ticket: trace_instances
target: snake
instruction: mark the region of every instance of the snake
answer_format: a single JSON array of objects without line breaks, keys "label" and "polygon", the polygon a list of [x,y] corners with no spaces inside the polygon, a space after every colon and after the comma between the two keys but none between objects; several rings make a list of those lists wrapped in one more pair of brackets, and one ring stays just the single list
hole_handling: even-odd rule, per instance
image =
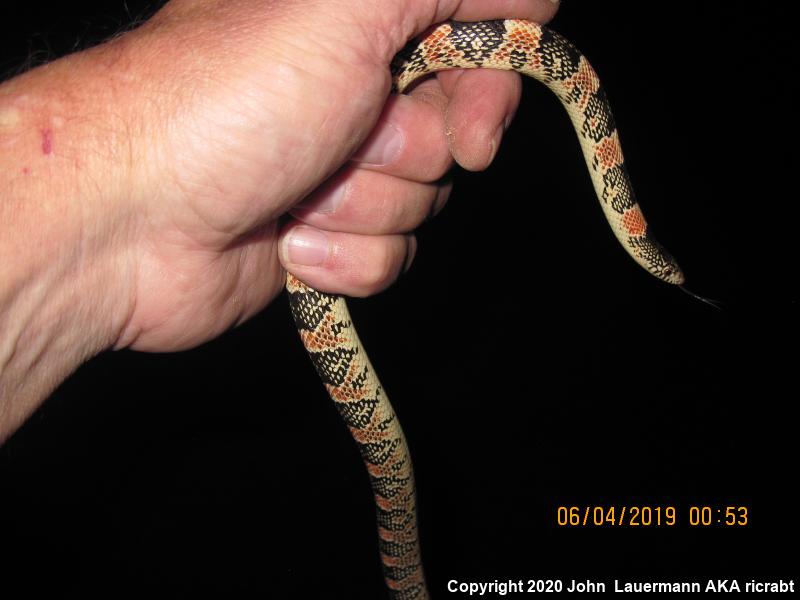
[{"label": "snake", "polygon": [[[555,31],[530,21],[513,19],[472,22],[451,21],[440,24],[406,47],[392,60],[393,92],[402,94],[416,81],[434,72],[458,68],[485,68],[515,71],[541,82],[555,94],[565,108],[578,137],[598,201],[614,235],[633,260],[658,279],[681,287],[685,276],[673,257],[656,241],[635,198],[622,153],[616,125],[604,91],[592,66],[574,45]],[[286,285],[290,308],[302,341],[321,380],[352,435],[368,471],[376,507],[380,556],[389,597],[393,600],[423,600],[429,598],[423,570],[418,530],[416,491],[410,454],[400,423],[360,341],[343,297],[315,290],[288,273]]]}]

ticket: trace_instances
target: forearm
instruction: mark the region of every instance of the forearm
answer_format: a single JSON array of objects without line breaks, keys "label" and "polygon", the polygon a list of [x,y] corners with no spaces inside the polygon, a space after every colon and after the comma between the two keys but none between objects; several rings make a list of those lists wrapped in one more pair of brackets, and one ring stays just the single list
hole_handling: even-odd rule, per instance
[{"label": "forearm", "polygon": [[[228,307],[234,318],[240,311],[216,290],[228,290],[211,276],[205,279],[186,275],[187,266],[210,270],[205,263],[213,253],[203,249],[188,257],[181,254],[198,226],[172,214],[181,193],[204,196],[208,183],[189,184],[184,191],[175,170],[187,170],[183,158],[215,143],[197,132],[206,129],[206,119],[196,117],[188,106],[197,98],[208,100],[210,93],[236,98],[221,81],[226,72],[215,65],[219,58],[221,8],[211,13],[212,3],[169,3],[161,13],[137,29],[90,50],[60,59],[0,85],[0,444],[79,364],[107,348],[129,345],[143,327],[155,328],[170,316],[151,308],[164,294],[162,287],[172,288],[175,315],[197,288],[206,284],[213,296],[208,303],[209,321],[227,328],[232,317],[214,318],[215,302]],[[172,129],[183,131],[181,142],[167,144]],[[195,158],[189,166],[194,174],[207,167]],[[276,263],[263,270],[275,280]],[[220,259],[210,265],[231,271]],[[141,270],[151,273],[142,283]],[[174,332],[172,339],[181,339],[182,332]],[[245,10],[238,20],[248,22]]]},{"label": "forearm", "polygon": [[130,160],[129,123],[118,100],[121,89],[113,80],[121,75],[107,48],[66,58],[0,85],[0,442],[8,436],[69,373],[91,356],[112,344],[127,310],[122,283],[125,277],[125,211],[120,208],[126,197]]}]

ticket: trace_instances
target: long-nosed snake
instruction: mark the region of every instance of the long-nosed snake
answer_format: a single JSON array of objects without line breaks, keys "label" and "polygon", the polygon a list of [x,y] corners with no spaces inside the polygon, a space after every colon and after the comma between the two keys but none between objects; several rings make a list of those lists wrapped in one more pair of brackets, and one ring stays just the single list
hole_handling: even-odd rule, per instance
[{"label": "long-nosed snake", "polygon": [[[457,68],[490,68],[516,71],[541,81],[558,96],[567,111],[578,136],[597,196],[614,235],[636,262],[660,279],[680,286],[685,277],[675,261],[652,236],[634,196],[625,166],[612,113],[594,70],[578,50],[566,39],[542,26],[522,19],[466,23],[451,22],[438,26],[419,43],[398,55],[393,67],[395,91],[402,92],[416,80],[436,71]],[[287,284],[292,312],[303,342],[320,377],[355,439],[369,472],[377,507],[379,542],[385,578],[391,597],[398,600],[429,598],[423,574],[417,529],[415,490],[410,455],[399,422],[359,340],[343,298],[315,291],[289,274]]]}]

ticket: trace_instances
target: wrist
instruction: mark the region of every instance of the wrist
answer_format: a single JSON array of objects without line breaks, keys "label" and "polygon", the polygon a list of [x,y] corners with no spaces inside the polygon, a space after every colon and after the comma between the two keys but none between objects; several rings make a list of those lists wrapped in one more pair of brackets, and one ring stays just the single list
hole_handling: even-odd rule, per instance
[{"label": "wrist", "polygon": [[101,47],[89,52],[71,56],[25,74],[0,86],[0,249],[0,441],[6,436],[67,376],[84,361],[113,344],[131,308],[129,250],[134,199],[139,186],[133,184],[131,131],[137,123],[126,115],[119,84],[111,80],[123,76]]}]

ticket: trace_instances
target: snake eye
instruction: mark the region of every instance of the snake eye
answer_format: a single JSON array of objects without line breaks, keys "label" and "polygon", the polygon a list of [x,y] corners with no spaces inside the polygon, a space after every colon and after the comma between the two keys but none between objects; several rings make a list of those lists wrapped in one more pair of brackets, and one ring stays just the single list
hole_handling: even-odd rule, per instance
[{"label": "snake eye", "polygon": [[663,270],[663,274],[666,276],[671,276],[673,273],[674,272],[672,268],[670,267],[668,267]]}]

